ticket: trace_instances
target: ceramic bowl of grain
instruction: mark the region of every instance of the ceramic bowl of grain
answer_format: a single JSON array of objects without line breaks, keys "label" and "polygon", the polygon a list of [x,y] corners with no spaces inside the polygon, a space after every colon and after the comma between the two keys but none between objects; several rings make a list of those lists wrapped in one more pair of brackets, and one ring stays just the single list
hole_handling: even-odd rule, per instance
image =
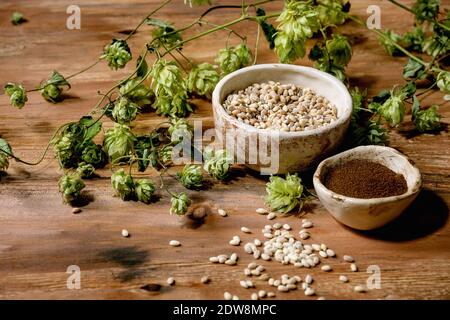
[{"label": "ceramic bowl of grain", "polygon": [[[276,174],[303,171],[312,168],[322,160],[333,153],[342,142],[349,125],[352,109],[352,99],[345,85],[338,79],[328,74],[313,68],[301,66],[282,64],[261,64],[244,68],[225,76],[216,86],[212,96],[216,137],[215,143],[223,146],[237,156],[237,162],[245,164],[247,167],[265,174]],[[229,99],[230,95],[255,84],[266,84],[270,82],[279,83],[278,87],[292,85],[298,87],[299,92],[306,88],[316,95],[312,100],[317,101],[328,102],[335,111],[326,111],[335,116],[332,120],[323,119],[333,122],[322,125],[308,125],[312,118],[320,120],[316,109],[314,114],[306,114],[306,125],[300,123],[305,120],[298,117],[293,126],[298,129],[300,125],[304,125],[298,131],[282,128],[284,120],[277,119],[280,128],[264,127],[256,127],[233,116],[232,111],[225,109],[225,104]],[[289,113],[291,109],[285,109],[289,111],[284,116],[288,119],[298,115]],[[270,113],[275,109],[274,105],[264,106]],[[297,113],[299,108],[295,109],[290,104],[289,107]],[[250,107],[252,101],[248,100]]]},{"label": "ceramic bowl of grain", "polygon": [[[320,163],[313,177],[313,182],[316,193],[320,201],[336,220],[352,228],[360,230],[369,230],[378,228],[390,222],[396,218],[414,201],[421,189],[421,175],[419,171],[406,156],[392,148],[379,146],[362,146],[338,154],[326,159]],[[358,197],[345,195],[334,192],[330,188],[337,190],[339,186],[335,186],[329,181],[336,172],[342,176],[336,176],[340,181],[347,180],[347,186],[343,182],[341,188],[347,187],[348,190],[343,189],[342,193],[358,194]],[[363,198],[365,191],[369,196],[371,192],[385,192],[384,196],[373,198]],[[358,184],[356,177],[363,174],[365,170],[368,181]],[[401,193],[391,196],[386,196],[390,193]],[[394,183],[403,181],[404,186]],[[355,163],[354,170],[348,170]],[[367,186],[372,187],[373,190],[368,190]],[[348,173],[348,177],[341,175]],[[364,164],[367,168],[360,167]],[[379,169],[384,171],[377,173]],[[341,169],[346,167],[347,171]],[[391,173],[384,172],[389,170]]]}]

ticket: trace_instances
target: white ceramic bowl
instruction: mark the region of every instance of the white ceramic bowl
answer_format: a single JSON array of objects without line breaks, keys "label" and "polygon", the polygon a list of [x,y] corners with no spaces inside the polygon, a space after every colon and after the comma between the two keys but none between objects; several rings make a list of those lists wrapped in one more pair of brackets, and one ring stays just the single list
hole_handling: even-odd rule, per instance
[{"label": "white ceramic bowl", "polygon": [[[333,216],[338,221],[352,228],[362,230],[368,230],[378,228],[388,223],[400,215],[411,203],[415,199],[419,192],[421,187],[421,176],[419,171],[409,160],[406,156],[391,148],[379,146],[362,146],[341,153],[322,161],[319,165],[313,177],[313,182],[317,195],[324,206]],[[333,167],[354,159],[361,159],[368,160],[379,163],[387,167],[396,173],[403,175],[407,184],[407,192],[401,195],[381,198],[363,199],[349,197],[338,194],[328,189],[323,185],[322,180],[328,170]]]},{"label": "white ceramic bowl", "polygon": [[[238,139],[245,143],[237,143],[236,153],[246,156],[243,162],[247,166],[255,170],[267,169],[267,163],[259,158],[250,162],[249,154],[254,147],[259,151],[266,147],[273,153],[279,152],[278,162],[264,173],[272,174],[303,171],[316,165],[321,160],[328,156],[341,144],[349,125],[352,109],[352,99],[347,89],[341,81],[328,74],[313,68],[286,64],[262,64],[243,68],[224,77],[215,88],[212,98],[217,142],[224,145]],[[325,97],[336,106],[338,119],[329,125],[302,132],[284,132],[279,130],[259,129],[238,120],[228,114],[223,107],[223,102],[229,94],[236,90],[241,90],[255,83],[267,82],[271,80],[285,84],[294,84],[301,87],[309,87],[319,94]],[[260,144],[252,142],[255,136],[268,138],[268,141],[277,141],[279,142],[267,145],[262,138]]]}]

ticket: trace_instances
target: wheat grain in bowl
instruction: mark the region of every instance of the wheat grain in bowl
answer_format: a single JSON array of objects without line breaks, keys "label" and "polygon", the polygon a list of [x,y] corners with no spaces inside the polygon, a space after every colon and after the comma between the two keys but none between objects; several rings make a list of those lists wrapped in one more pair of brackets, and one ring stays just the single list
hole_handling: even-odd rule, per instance
[{"label": "wheat grain in bowl", "polygon": [[228,114],[247,124],[251,125],[259,129],[274,129],[289,132],[305,131],[318,128],[330,124],[337,119],[337,108],[325,98],[309,88],[304,88],[291,84],[282,84],[279,82],[269,81],[262,83],[255,83],[244,89],[236,91],[228,95],[224,102],[223,106]]}]

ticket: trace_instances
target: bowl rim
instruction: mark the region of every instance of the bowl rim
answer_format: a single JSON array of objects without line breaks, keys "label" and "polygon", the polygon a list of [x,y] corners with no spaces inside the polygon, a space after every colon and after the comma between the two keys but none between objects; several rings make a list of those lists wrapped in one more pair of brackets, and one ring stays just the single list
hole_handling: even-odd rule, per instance
[{"label": "bowl rim", "polygon": [[[318,188],[327,193],[333,200],[350,202],[357,205],[371,205],[389,203],[405,199],[418,193],[421,189],[422,183],[421,174],[418,168],[412,164],[408,157],[397,150],[393,148],[384,146],[368,145],[370,146],[361,146],[350,149],[325,159],[319,164],[313,176],[313,184],[317,194]],[[372,149],[377,149],[383,152],[387,153],[387,152],[396,157],[403,158],[408,164],[410,170],[414,171],[417,178],[412,189],[400,195],[378,198],[370,198],[366,199],[362,198],[357,198],[341,195],[325,187],[320,178],[322,172],[328,163],[332,160],[341,158],[350,153],[355,153],[355,151],[360,154],[365,153]]]},{"label": "bowl rim", "polygon": [[[214,90],[212,96],[212,105],[214,110],[219,113],[220,116],[230,122],[237,127],[254,133],[265,134],[278,134],[282,137],[304,137],[324,134],[322,133],[330,132],[349,121],[352,112],[353,104],[351,96],[346,86],[337,78],[327,73],[311,67],[287,64],[275,63],[271,63],[269,64],[258,64],[242,68],[227,75],[219,81]],[[262,70],[266,69],[269,70],[273,68],[279,68],[292,71],[311,73],[316,75],[320,78],[325,78],[331,81],[333,85],[337,86],[342,93],[345,101],[344,106],[348,106],[340,117],[335,121],[330,124],[315,129],[304,131],[288,132],[276,129],[260,129],[239,120],[229,115],[225,110],[220,99],[220,94],[225,83],[238,76],[244,73],[255,70]]]}]

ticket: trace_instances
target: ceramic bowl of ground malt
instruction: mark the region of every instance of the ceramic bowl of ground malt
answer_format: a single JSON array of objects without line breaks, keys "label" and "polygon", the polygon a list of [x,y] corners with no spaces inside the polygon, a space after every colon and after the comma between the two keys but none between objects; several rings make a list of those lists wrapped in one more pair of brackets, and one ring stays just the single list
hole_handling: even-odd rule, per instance
[{"label": "ceramic bowl of ground malt", "polygon": [[363,146],[346,151],[324,160],[319,165],[313,177],[314,188],[321,202],[330,213],[340,222],[355,229],[366,230],[378,228],[388,223],[400,215],[411,203],[419,193],[421,186],[421,176],[419,170],[410,162],[406,156],[391,148],[379,146]]},{"label": "ceramic bowl of ground malt", "polygon": [[262,64],[241,69],[226,76],[216,86],[212,97],[216,134],[216,143],[221,144],[230,152],[234,152],[239,162],[252,169],[271,174],[303,171],[312,167],[331,154],[341,143],[348,128],[352,109],[352,99],[345,85],[335,77],[313,68],[293,65],[277,64]]}]

